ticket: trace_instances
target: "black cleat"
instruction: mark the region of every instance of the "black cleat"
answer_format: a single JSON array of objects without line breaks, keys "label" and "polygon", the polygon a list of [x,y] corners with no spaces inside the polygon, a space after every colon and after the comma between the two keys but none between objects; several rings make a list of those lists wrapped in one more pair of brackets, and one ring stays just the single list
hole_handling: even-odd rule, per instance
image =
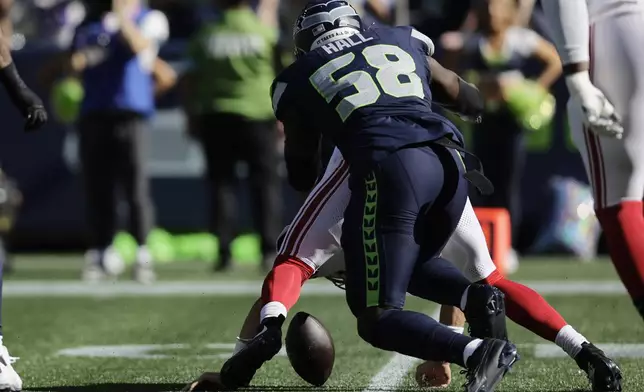
[{"label": "black cleat", "polygon": [[633,300],[633,302],[638,312],[643,319],[644,319],[644,298],[641,298]]},{"label": "black cleat", "polygon": [[220,373],[222,385],[231,390],[235,390],[241,387],[245,387],[249,385],[257,370],[266,362],[273,358],[280,350],[282,346],[282,332],[281,327],[284,320],[284,316],[278,316],[280,317],[267,319],[260,327],[261,331],[240,351],[225,362]]},{"label": "black cleat", "polygon": [[482,339],[487,338],[491,338],[504,340],[508,339],[507,334],[504,295],[499,289],[493,286],[480,284],[472,284],[469,288],[466,308],[464,312],[469,326],[469,332],[471,336]]},{"label": "black cleat", "polygon": [[587,342],[582,344],[582,349],[575,358],[575,360],[580,368],[587,374],[592,387],[592,392],[617,392],[622,391],[621,381],[622,377],[621,371],[614,361],[606,356],[602,350]]},{"label": "black cleat", "polygon": [[464,386],[466,392],[493,392],[496,386],[519,358],[516,346],[509,342],[497,339],[485,339],[481,345],[472,355],[467,362],[467,370],[465,370],[467,381]]}]

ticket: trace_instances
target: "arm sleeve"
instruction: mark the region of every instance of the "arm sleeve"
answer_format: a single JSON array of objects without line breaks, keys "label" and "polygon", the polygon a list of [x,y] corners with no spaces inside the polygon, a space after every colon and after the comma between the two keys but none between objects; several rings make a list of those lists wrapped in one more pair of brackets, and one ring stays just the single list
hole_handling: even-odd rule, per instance
[{"label": "arm sleeve", "polygon": [[585,62],[589,62],[589,16],[586,0],[542,0],[543,9],[551,26],[552,34],[554,40],[560,56],[564,65]]}]

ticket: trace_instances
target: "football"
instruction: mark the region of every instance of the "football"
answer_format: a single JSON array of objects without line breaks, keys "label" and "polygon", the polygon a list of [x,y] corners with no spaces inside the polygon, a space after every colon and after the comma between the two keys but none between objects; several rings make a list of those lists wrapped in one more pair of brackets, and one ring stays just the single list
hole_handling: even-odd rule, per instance
[{"label": "football", "polygon": [[335,353],[333,341],[331,336],[321,322],[311,315],[303,312],[299,312],[293,318],[289,325],[285,341],[287,356],[293,368],[300,377],[309,383],[315,386],[322,386],[328,379],[332,373],[335,357]]}]

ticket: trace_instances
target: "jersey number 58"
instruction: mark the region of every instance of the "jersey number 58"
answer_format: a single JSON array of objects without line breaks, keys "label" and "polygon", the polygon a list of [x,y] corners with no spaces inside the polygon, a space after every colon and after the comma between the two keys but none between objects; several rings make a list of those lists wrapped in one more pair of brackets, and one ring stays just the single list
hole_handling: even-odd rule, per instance
[{"label": "jersey number 58", "polygon": [[362,55],[368,64],[378,70],[374,78],[369,72],[361,70],[352,72],[337,80],[333,77],[334,73],[350,65],[357,56],[353,53],[349,53],[332,60],[317,70],[310,78],[310,82],[325,100],[329,103],[342,91],[353,86],[357,92],[343,98],[337,106],[336,110],[344,122],[355,110],[375,103],[383,93],[397,98],[408,97],[416,97],[424,99],[425,95],[421,78],[416,74],[416,65],[412,56],[398,46],[380,44],[367,47],[362,51]]}]

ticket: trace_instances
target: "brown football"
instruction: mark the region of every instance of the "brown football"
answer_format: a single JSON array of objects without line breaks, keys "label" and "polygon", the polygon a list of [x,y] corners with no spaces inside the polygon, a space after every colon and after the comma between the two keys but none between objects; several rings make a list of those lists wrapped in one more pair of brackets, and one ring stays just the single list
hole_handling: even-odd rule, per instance
[{"label": "brown football", "polygon": [[322,323],[313,316],[303,312],[299,312],[293,318],[290,323],[285,340],[287,355],[292,366],[298,375],[307,382],[315,386],[322,386],[328,379],[332,373],[335,357],[335,352],[332,337]]}]

